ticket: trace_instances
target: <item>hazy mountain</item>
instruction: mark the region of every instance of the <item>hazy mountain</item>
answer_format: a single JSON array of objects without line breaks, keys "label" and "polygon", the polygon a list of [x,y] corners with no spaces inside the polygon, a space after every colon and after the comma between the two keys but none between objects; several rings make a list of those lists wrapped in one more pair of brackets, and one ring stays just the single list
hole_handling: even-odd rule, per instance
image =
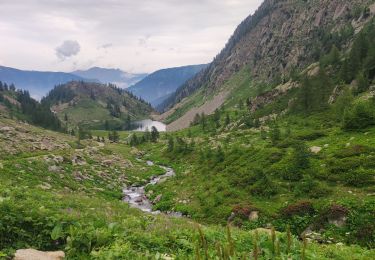
[{"label": "hazy mountain", "polygon": [[91,79],[95,79],[103,83],[111,83],[116,85],[122,88],[126,88],[138,82],[147,76],[147,74],[134,74],[125,72],[119,69],[111,69],[96,67],[94,67],[87,70],[81,70],[73,71],[72,74],[79,76],[83,78]]},{"label": "hazy mountain", "polygon": [[16,69],[8,67],[0,66],[0,81],[10,84],[13,83],[19,88],[29,91],[32,97],[39,99],[47,94],[55,85],[62,84],[66,83],[70,81],[83,81],[87,80],[79,76],[68,73],[58,72],[51,72],[29,71]]},{"label": "hazy mountain", "polygon": [[149,75],[145,78],[136,84],[130,87],[129,90],[136,95],[149,102],[155,107],[161,103],[169,96],[179,87],[183,84],[188,80],[196,75],[200,71],[208,65],[204,64],[202,65],[195,65],[172,68],[170,68],[159,70]]}]

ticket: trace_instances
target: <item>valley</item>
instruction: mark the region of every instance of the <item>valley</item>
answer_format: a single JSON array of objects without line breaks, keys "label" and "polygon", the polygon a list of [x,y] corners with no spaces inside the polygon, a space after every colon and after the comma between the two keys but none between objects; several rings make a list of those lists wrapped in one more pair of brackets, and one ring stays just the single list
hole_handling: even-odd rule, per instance
[{"label": "valley", "polygon": [[[226,260],[241,259],[348,259],[369,260],[375,258],[375,2],[370,0],[340,1],[265,0],[256,11],[239,25],[221,52],[208,65],[192,65],[158,70],[147,75],[97,67],[74,71],[72,81],[58,82],[38,101],[30,94],[35,85],[19,86],[5,77],[0,66],[0,259],[33,260],[32,255],[39,254],[36,259],[60,260],[65,259],[164,259]],[[139,49],[156,42],[152,35],[137,40]],[[95,49],[111,54],[109,42]],[[177,51],[169,46],[168,52]]]}]

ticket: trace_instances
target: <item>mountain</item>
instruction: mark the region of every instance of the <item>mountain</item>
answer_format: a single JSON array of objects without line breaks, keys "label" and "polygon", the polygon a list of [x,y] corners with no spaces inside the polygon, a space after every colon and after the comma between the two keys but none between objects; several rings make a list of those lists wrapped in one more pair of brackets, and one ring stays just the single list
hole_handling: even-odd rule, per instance
[{"label": "mountain", "polygon": [[57,131],[64,131],[61,123],[55,115],[51,112],[50,107],[40,103],[32,98],[30,96],[28,91],[16,89],[14,84],[9,85],[0,81],[0,114],[4,116],[17,119],[39,126],[49,129]]},{"label": "mountain", "polygon": [[348,48],[351,44],[353,38],[374,15],[375,7],[372,0],[338,1],[288,1],[266,0],[254,14],[246,18],[237,28],[225,47],[207,68],[183,85],[160,106],[165,111],[170,110],[163,118],[170,123],[179,119],[172,128],[179,129],[188,126],[196,113],[212,113],[238,91],[237,87],[242,84],[244,93],[250,93],[253,85],[249,84],[250,80],[273,84],[275,86],[287,79],[289,75],[306,67],[310,64],[319,60],[321,56],[329,52],[334,44],[339,50]]},{"label": "mountain", "polygon": [[68,73],[58,72],[51,72],[29,71],[16,69],[8,67],[0,66],[0,81],[9,84],[15,84],[18,88],[27,90],[30,92],[31,96],[37,99],[40,99],[44,96],[56,85],[62,84],[66,83],[70,81],[82,81],[87,80],[79,76]]},{"label": "mountain", "polygon": [[170,68],[159,70],[149,75],[145,78],[139,82],[129,88],[129,91],[145,100],[150,103],[155,107],[157,107],[161,103],[179,87],[188,80],[194,76],[200,71],[208,66],[204,64],[205,65],[195,65],[172,68]]},{"label": "mountain", "polygon": [[42,103],[48,104],[53,112],[57,114],[61,121],[67,124],[69,128],[79,125],[84,125],[90,128],[123,129],[127,129],[130,125],[131,120],[147,118],[153,111],[150,105],[132,94],[111,84],[107,84],[84,82],[71,82],[61,85],[55,87],[46,97],[42,99]]},{"label": "mountain", "polygon": [[125,72],[119,69],[109,69],[97,67],[94,67],[87,70],[81,70],[73,71],[72,74],[76,75],[83,78],[90,79],[94,79],[99,81],[104,84],[111,83],[116,85],[122,88],[126,88],[138,82],[147,76],[147,74],[134,74]]}]

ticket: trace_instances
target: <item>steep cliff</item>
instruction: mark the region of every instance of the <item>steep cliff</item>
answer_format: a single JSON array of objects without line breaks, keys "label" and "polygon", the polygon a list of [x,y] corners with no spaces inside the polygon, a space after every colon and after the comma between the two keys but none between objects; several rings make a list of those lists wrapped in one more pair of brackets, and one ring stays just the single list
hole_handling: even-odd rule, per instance
[{"label": "steep cliff", "polygon": [[[322,55],[327,53],[334,44],[341,50],[349,49],[354,35],[360,31],[365,23],[373,17],[375,12],[375,5],[373,0],[356,0],[352,1],[324,0],[305,1],[301,0],[284,0],[280,1],[266,0],[253,15],[246,18],[238,27],[222,51],[207,68],[177,90],[178,91],[163,103],[164,111],[171,110],[176,110],[176,104],[180,111],[182,106],[179,102],[187,103],[191,95],[199,90],[204,99],[223,91],[223,86],[235,75],[245,69],[253,80],[264,81],[270,83],[281,83],[293,70],[301,69],[318,60]],[[185,109],[187,113],[191,109]]]}]

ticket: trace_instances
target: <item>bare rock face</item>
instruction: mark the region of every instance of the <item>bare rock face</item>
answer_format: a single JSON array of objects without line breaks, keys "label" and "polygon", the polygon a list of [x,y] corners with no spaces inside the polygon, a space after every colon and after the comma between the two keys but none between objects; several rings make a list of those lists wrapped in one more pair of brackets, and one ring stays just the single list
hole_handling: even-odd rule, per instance
[{"label": "bare rock face", "polygon": [[20,249],[16,251],[15,255],[14,260],[60,260],[65,258],[65,254],[63,251],[47,252],[40,251],[33,249]]}]

